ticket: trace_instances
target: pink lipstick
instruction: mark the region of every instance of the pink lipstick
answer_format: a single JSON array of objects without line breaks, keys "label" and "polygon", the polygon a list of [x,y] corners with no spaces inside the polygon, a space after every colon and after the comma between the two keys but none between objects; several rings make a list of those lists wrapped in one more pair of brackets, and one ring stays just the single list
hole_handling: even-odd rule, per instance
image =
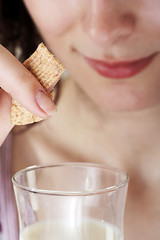
[{"label": "pink lipstick", "polygon": [[108,62],[104,60],[99,60],[93,59],[86,57],[84,57],[88,64],[97,72],[101,75],[105,77],[117,79],[128,78],[133,76],[139,73],[147,67],[152,61],[156,54],[154,54],[148,57],[136,60],[130,61],[109,62]]}]

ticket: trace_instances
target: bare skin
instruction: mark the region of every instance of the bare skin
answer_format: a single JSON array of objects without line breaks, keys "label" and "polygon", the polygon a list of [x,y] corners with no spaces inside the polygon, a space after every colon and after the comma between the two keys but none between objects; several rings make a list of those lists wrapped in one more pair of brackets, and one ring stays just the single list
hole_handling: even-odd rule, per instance
[{"label": "bare skin", "polygon": [[[0,145],[2,144],[9,132],[13,127],[10,123],[10,113],[11,101],[12,97],[16,99],[19,103],[25,106],[28,110],[40,117],[47,118],[55,108],[54,103],[46,96],[47,94],[40,84],[30,72],[13,56],[2,46],[0,44],[0,88],[1,86],[0,93],[0,126],[1,130],[0,141]],[[38,94],[42,92],[46,93],[40,98]]]},{"label": "bare skin", "polygon": [[[54,116],[40,124],[33,127],[23,134],[14,136],[13,167],[13,172],[32,164],[62,161],[89,161],[110,164],[125,169],[131,177],[126,208],[125,229],[126,239],[131,240],[139,239],[146,240],[154,239],[159,240],[160,232],[159,222],[160,216],[159,212],[160,192],[159,187],[160,175],[159,171],[160,165],[159,145],[160,141],[160,130],[159,126],[160,120],[160,54],[160,25],[159,12],[160,4],[159,0],[150,1],[146,0],[126,0],[122,1],[96,0],[43,0],[39,1],[31,0],[24,0],[26,5],[33,19],[47,44],[69,70],[72,80],[64,81],[63,90],[57,106],[58,110]],[[45,97],[38,106],[36,94],[40,86],[33,76],[28,74],[22,65],[9,54],[4,48],[0,47],[0,85],[2,89],[0,95],[0,128],[2,129],[0,143],[1,144],[12,127],[9,122],[10,101],[11,96],[15,98],[33,113],[41,117],[48,117],[55,107],[50,101],[47,105]],[[127,78],[118,81],[102,76],[92,69],[84,60],[84,56],[110,61],[134,60],[148,56],[156,52],[156,58],[145,70],[131,78]],[[23,162],[20,157],[23,152]]]},{"label": "bare skin", "polygon": [[[158,115],[154,116],[157,110],[153,109],[142,112],[132,113],[132,118],[127,114],[108,114],[107,118],[102,115],[96,107],[95,109],[90,101],[86,103],[86,97],[76,98],[83,93],[76,94],[79,89],[75,89],[73,82],[67,80],[62,83],[66,86],[63,89],[62,94],[57,107],[57,112],[49,119],[29,129],[22,134],[18,134],[14,136],[14,150],[13,154],[14,158],[14,172],[30,165],[37,164],[56,163],[60,161],[83,161],[94,162],[112,165],[126,170],[130,176],[130,181],[126,206],[125,223],[125,235],[128,240],[140,239],[145,240],[150,240],[154,234],[154,239],[158,240],[160,235],[159,225],[159,209],[160,193],[159,188],[160,174],[158,169],[160,168],[160,159],[159,149],[160,135],[157,130],[159,125]],[[74,142],[70,140],[74,138]],[[23,154],[23,162],[21,157]]]}]

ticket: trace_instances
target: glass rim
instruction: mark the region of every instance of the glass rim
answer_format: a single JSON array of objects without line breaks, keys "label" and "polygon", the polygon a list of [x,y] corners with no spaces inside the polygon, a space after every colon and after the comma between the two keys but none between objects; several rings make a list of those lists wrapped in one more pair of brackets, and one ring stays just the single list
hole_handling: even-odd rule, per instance
[{"label": "glass rim", "polygon": [[[95,195],[104,193],[108,192],[112,192],[123,187],[127,185],[129,181],[129,176],[126,171],[109,165],[103,164],[94,163],[72,162],[67,162],[63,163],[40,165],[33,165],[16,172],[12,177],[12,181],[13,185],[14,186],[31,193],[46,195],[63,196],[84,196]],[[75,191],[77,192],[71,191],[65,191],[59,190],[61,191],[55,190],[47,190],[38,188],[28,187],[23,185],[19,183],[16,179],[18,175],[38,169],[49,168],[64,167],[68,167],[66,166],[75,167],[92,167],[101,169],[108,170],[118,173],[122,176],[124,176],[124,180],[122,180],[119,184],[108,186],[110,187],[102,188],[97,190],[87,191]]]}]

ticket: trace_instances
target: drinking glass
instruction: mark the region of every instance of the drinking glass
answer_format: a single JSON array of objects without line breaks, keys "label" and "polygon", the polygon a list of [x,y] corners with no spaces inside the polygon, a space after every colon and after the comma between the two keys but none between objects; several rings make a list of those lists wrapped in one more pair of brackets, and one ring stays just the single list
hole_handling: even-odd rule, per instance
[{"label": "drinking glass", "polygon": [[123,221],[126,197],[129,178],[126,172],[109,166],[96,164],[84,163],[62,163],[62,164],[42,166],[32,166],[16,173],[13,177],[13,183],[15,195],[19,218],[19,239],[22,240],[105,240],[123,240]]}]

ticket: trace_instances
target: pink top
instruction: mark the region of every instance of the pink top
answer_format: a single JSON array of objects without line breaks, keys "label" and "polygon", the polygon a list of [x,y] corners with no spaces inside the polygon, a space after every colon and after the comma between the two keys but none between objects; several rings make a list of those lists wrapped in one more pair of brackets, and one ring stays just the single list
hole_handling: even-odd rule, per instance
[{"label": "pink top", "polygon": [[18,240],[18,226],[17,221],[16,208],[15,203],[13,197],[12,185],[11,176],[11,152],[12,154],[11,147],[11,142],[12,138],[11,133],[7,138],[3,145],[0,149],[0,240]]}]

